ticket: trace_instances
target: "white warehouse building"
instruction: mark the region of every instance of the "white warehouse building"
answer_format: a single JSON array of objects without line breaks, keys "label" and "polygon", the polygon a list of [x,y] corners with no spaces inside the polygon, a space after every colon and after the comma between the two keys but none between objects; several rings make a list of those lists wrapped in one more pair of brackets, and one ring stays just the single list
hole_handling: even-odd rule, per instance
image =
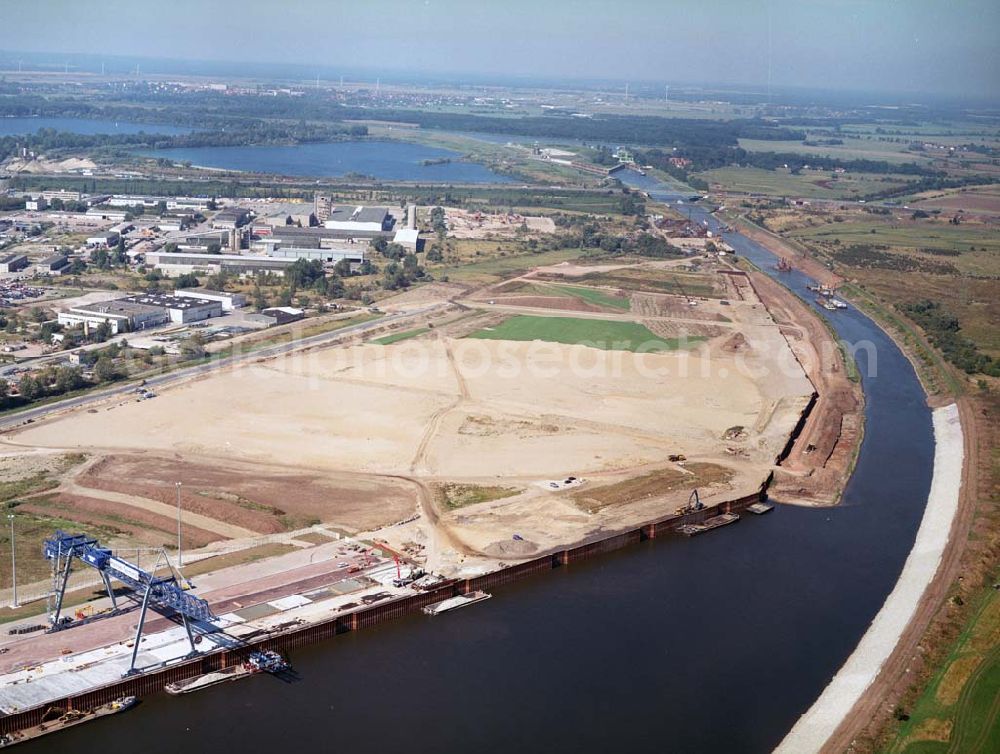
[{"label": "white warehouse building", "polygon": [[205,301],[218,302],[221,306],[223,311],[229,312],[246,305],[246,295],[236,292],[217,291],[199,288],[191,288],[189,289],[181,289],[175,292],[179,296],[197,299]]},{"label": "white warehouse building", "polygon": [[368,232],[386,231],[392,229],[393,219],[386,208],[367,207],[359,206],[357,207],[335,207],[331,209],[329,217],[324,223],[325,228],[334,230]]}]

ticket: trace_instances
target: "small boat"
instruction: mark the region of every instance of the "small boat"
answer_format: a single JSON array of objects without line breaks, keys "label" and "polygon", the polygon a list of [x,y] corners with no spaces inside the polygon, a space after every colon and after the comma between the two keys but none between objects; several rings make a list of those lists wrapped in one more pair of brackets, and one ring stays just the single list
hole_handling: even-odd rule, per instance
[{"label": "small boat", "polygon": [[164,689],[168,694],[177,695],[189,693],[211,687],[226,682],[265,672],[275,674],[289,669],[290,665],[279,653],[269,650],[253,651],[243,663],[164,685]]},{"label": "small boat", "polygon": [[9,734],[0,735],[0,748],[6,747],[50,733],[66,729],[102,717],[119,713],[136,705],[138,699],[134,696],[124,696],[90,710],[79,710],[71,709],[63,711],[58,717]]},{"label": "small boat", "polygon": [[474,591],[468,593],[459,595],[431,605],[425,606],[421,611],[428,615],[436,615],[440,613],[466,606],[485,600],[490,599],[492,595],[481,591]]}]

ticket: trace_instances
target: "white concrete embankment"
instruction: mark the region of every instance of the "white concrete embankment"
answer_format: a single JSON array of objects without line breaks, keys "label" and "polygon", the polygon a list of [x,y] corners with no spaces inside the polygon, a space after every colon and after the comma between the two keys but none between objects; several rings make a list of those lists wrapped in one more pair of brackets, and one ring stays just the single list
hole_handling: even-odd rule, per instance
[{"label": "white concrete embankment", "polygon": [[801,717],[775,751],[779,754],[800,754],[819,751],[877,676],[912,618],[928,586],[938,570],[958,506],[964,454],[963,435],[957,404],[952,404],[933,411],[933,425],[936,446],[932,481],[925,512],[912,549],[905,563],[899,580],[857,647],[812,707]]}]

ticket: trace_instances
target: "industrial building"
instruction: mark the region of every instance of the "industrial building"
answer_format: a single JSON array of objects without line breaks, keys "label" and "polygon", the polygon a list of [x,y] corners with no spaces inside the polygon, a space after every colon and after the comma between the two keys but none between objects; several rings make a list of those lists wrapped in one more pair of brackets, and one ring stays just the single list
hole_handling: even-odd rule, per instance
[{"label": "industrial building", "polygon": [[165,201],[163,198],[154,196],[134,195],[112,195],[101,204],[104,206],[111,207],[126,208],[138,206],[151,209],[157,207],[161,201]]},{"label": "industrial building", "polygon": [[231,207],[221,211],[212,219],[212,228],[216,229],[233,230],[239,228],[248,222],[250,218],[250,211],[244,208],[236,207]]},{"label": "industrial building", "polygon": [[110,326],[112,334],[139,331],[169,323],[181,324],[199,321],[222,315],[223,302],[186,296],[164,294],[144,293],[92,304],[82,304],[60,312],[57,317],[58,324],[66,326],[84,325],[85,328],[96,327],[105,322]]},{"label": "industrial building", "polygon": [[358,206],[358,207],[332,207],[328,217],[323,223],[325,228],[333,230],[371,232],[388,231],[392,229],[393,219],[386,208],[382,208]]},{"label": "industrial building", "polygon": [[300,320],[304,318],[304,311],[293,307],[273,307],[264,309],[255,317],[257,321],[262,321],[266,317],[268,326],[277,325],[281,325]]},{"label": "industrial building", "polygon": [[31,198],[26,199],[25,205],[25,209],[29,211],[42,211],[48,209],[48,200],[42,196]]},{"label": "industrial building", "polygon": [[246,297],[244,294],[235,292],[215,291],[201,288],[192,288],[190,289],[181,289],[176,291],[176,295],[185,297],[217,302],[221,304],[223,311],[229,312],[246,305]]},{"label": "industrial building", "polygon": [[[106,207],[127,208],[141,205],[145,208],[155,208],[163,202],[169,212],[178,210],[195,212],[207,210],[212,200],[206,197],[171,197],[144,195],[112,195],[101,198],[101,203]],[[43,192],[42,195],[49,199],[56,198],[79,200],[80,196],[78,192],[73,196],[67,197],[71,192],[61,191],[63,192]],[[59,194],[58,198],[51,195]]]},{"label": "industrial building", "polygon": [[57,318],[58,324],[70,327],[82,325],[86,331],[107,322],[113,334],[136,331],[164,324],[170,321],[169,315],[164,308],[140,304],[125,300],[116,300],[77,306],[58,313]]},{"label": "industrial building", "polygon": [[262,271],[280,275],[296,261],[291,258],[277,258],[261,256],[226,254],[209,254],[189,252],[172,252],[156,251],[148,253],[146,258],[147,264],[154,266],[169,277],[175,277],[185,273],[204,274],[214,274],[224,270],[239,275],[252,275]]},{"label": "industrial building", "polygon": [[22,254],[12,253],[0,258],[0,273],[13,273],[22,270],[28,266],[28,257]]},{"label": "industrial building", "polygon": [[220,301],[203,299],[187,296],[156,293],[144,293],[129,296],[121,300],[141,305],[157,307],[166,311],[170,322],[180,324],[200,321],[213,317],[222,316],[223,306]]},{"label": "industrial building", "polygon": [[121,222],[125,221],[128,214],[127,210],[123,209],[108,207],[103,205],[91,207],[86,211],[86,216],[90,218],[94,218],[116,222]]},{"label": "industrial building", "polygon": [[269,252],[270,258],[281,258],[293,260],[299,259],[314,260],[330,264],[336,263],[345,259],[353,265],[359,265],[363,263],[365,258],[366,245],[359,244],[351,246],[334,248],[306,248],[291,246],[275,246]]},{"label": "industrial building", "polygon": [[215,230],[183,234],[168,240],[178,244],[182,248],[206,248],[213,244],[217,244],[221,247],[230,247],[234,239],[239,240],[241,232],[232,230],[219,229]]},{"label": "industrial building", "polygon": [[334,206],[334,200],[332,196],[317,193],[314,198],[314,213],[319,221],[323,222],[329,218],[330,213]]},{"label": "industrial building", "polygon": [[28,257],[22,254],[11,253],[5,256],[0,257],[0,273],[13,273],[22,270],[28,266]]},{"label": "industrial building", "polygon": [[393,242],[400,245],[409,250],[415,252],[418,250],[419,236],[419,231],[415,229],[405,228],[396,231],[393,238]]},{"label": "industrial building", "polygon": [[195,212],[207,210],[212,202],[211,198],[201,197],[177,197],[172,199],[166,199],[167,209],[171,211],[180,210],[193,211]]},{"label": "industrial building", "polygon": [[391,239],[393,231],[354,231],[315,227],[311,228],[301,228],[294,226],[277,226],[272,229],[254,228],[254,235],[261,239],[260,243],[268,243],[275,245],[295,246],[301,248],[335,247],[343,244],[369,240],[380,237]]},{"label": "industrial building", "polygon": [[54,200],[79,202],[83,197],[81,191],[63,190],[45,190],[40,192],[40,196],[50,202]]},{"label": "industrial building", "polygon": [[113,231],[109,231],[92,235],[86,239],[87,246],[94,248],[108,248],[118,243],[119,234]]},{"label": "industrial building", "polygon": [[69,265],[68,257],[63,254],[57,253],[36,263],[35,266],[36,272],[43,274],[50,274],[58,272]]}]

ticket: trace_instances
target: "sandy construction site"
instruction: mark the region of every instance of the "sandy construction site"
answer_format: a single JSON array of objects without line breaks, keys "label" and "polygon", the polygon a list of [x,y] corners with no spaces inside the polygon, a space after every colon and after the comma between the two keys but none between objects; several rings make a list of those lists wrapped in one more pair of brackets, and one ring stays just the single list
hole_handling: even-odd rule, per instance
[{"label": "sandy construction site", "polygon": [[[443,572],[456,573],[522,557],[677,510],[696,487],[707,503],[752,493],[767,475],[814,390],[775,325],[757,299],[702,302],[696,307],[665,294],[637,293],[618,310],[600,303],[615,291],[583,291],[598,305],[569,313],[537,297],[528,308],[482,293],[465,302],[472,310],[456,321],[390,345],[364,344],[294,353],[233,368],[162,390],[155,400],[128,399],[68,413],[5,436],[9,444],[62,451],[85,451],[92,460],[58,493],[126,507],[129,494],[148,517],[166,515],[176,480],[184,482],[184,508],[196,541],[278,531],[319,521],[388,542]],[[538,317],[574,315],[574,325],[620,323],[662,338],[680,338],[674,350],[646,353],[536,340],[482,339],[482,335],[523,309]]]}]

